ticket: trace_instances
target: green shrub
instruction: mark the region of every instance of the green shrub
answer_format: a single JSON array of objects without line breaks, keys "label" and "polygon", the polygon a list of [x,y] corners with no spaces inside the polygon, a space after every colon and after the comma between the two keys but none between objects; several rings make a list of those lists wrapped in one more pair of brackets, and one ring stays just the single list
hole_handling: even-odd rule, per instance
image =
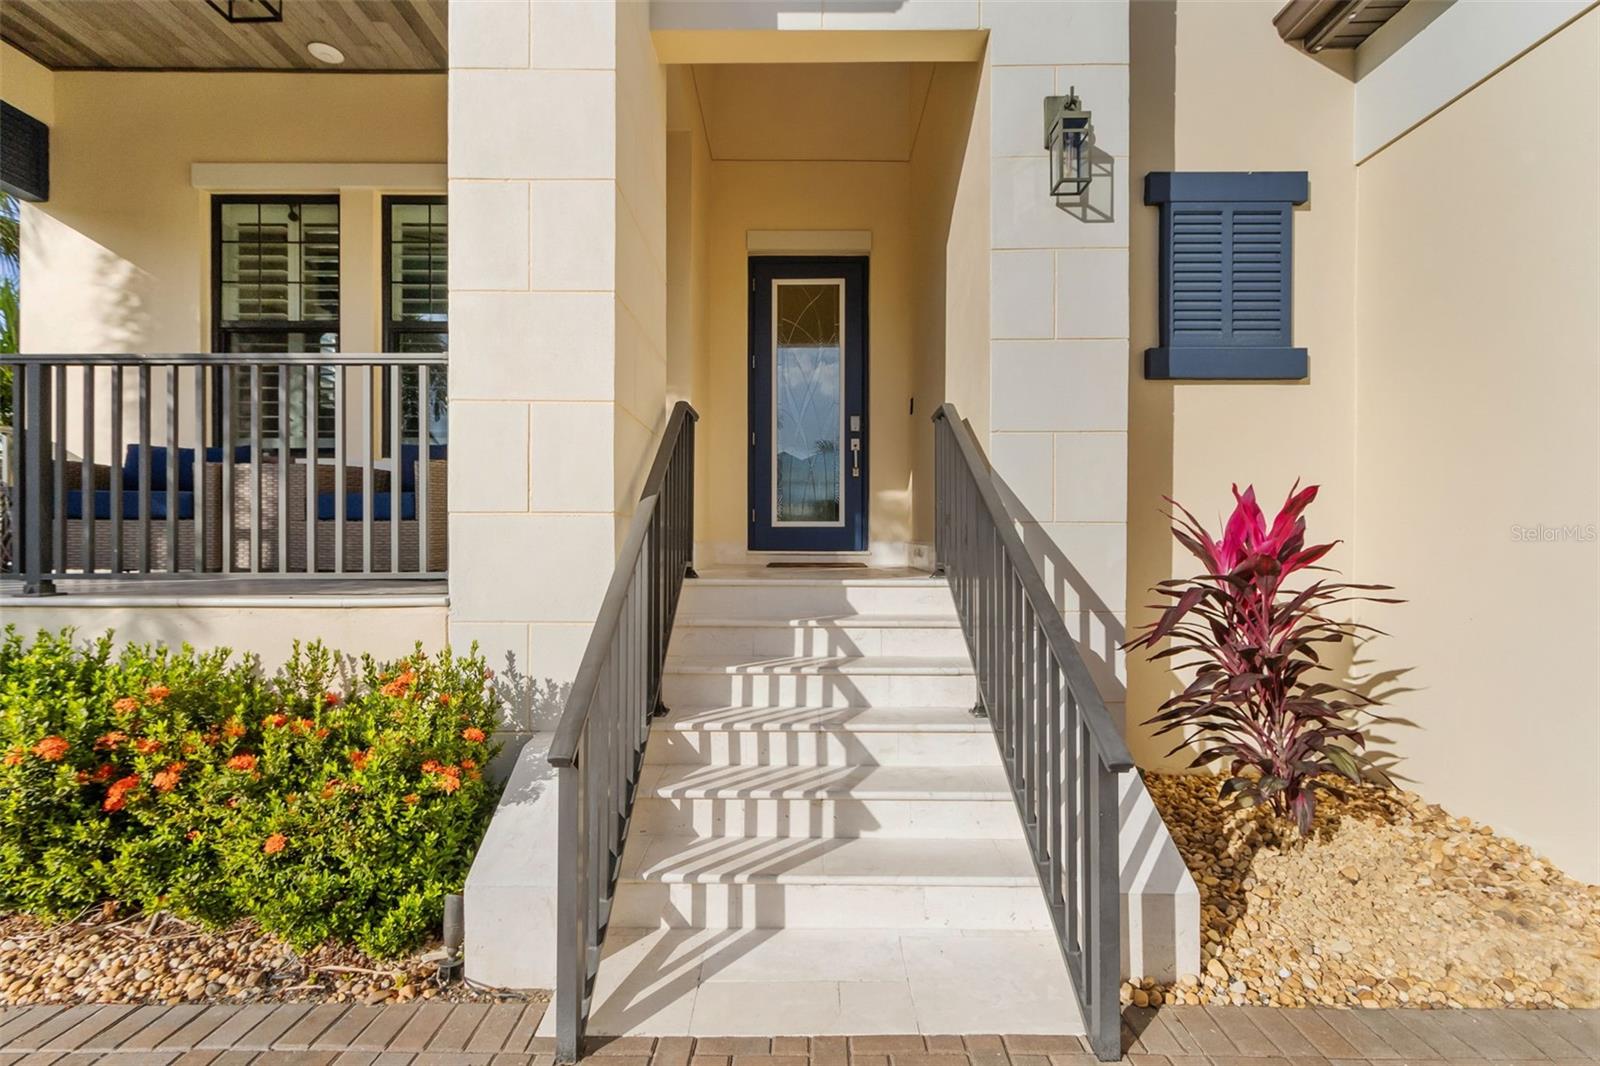
[{"label": "green shrub", "polygon": [[227,653],[132,646],[115,655],[109,636],[86,647],[74,644],[71,631],[39,634],[29,645],[9,626],[0,645],[0,909],[63,919],[107,899],[218,924],[248,916],[301,949],[329,939],[348,940],[375,957],[397,955],[416,945],[440,921],[444,896],[462,884],[497,797],[481,770],[497,749],[489,743],[499,709],[481,656],[422,653],[383,666],[366,656],[346,677],[337,656],[318,643],[299,646],[276,678],[262,679],[256,661]]}]

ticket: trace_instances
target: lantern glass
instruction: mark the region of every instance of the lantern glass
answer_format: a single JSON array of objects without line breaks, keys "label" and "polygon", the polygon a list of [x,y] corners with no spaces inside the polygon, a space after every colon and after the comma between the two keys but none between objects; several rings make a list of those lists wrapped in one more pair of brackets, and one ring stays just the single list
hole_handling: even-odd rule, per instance
[{"label": "lantern glass", "polygon": [[1080,126],[1059,125],[1050,141],[1051,194],[1057,197],[1081,195],[1090,184],[1090,140],[1085,124]]}]

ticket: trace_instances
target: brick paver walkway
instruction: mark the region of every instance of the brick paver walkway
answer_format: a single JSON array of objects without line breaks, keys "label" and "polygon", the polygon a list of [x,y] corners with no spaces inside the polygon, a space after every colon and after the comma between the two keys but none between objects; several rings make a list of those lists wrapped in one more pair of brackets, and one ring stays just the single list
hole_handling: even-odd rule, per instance
[{"label": "brick paver walkway", "polygon": [[[29,1007],[0,1009],[0,1066],[78,1066],[451,1066],[550,1066],[551,1041],[534,1035],[545,1008],[541,1003],[462,1004],[424,1002],[395,1006],[302,1005]],[[1124,1012],[1124,1041],[1130,1066],[1380,1066],[1600,1062],[1600,1011],[1434,1011],[1168,1007]],[[1079,1038],[1031,1036],[868,1036],[747,1038],[622,1038],[593,1042],[594,1066],[1088,1066],[1095,1061]]]}]

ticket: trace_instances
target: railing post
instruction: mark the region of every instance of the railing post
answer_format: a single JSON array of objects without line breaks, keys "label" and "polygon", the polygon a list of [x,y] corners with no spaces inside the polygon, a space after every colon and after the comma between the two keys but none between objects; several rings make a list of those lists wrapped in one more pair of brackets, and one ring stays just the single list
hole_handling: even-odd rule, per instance
[{"label": "railing post", "polygon": [[52,546],[52,528],[54,523],[51,448],[52,393],[50,367],[36,362],[22,365],[22,401],[23,416],[19,441],[19,510],[17,532],[21,540],[20,560],[25,596],[53,595],[57,590],[49,577],[55,570]]},{"label": "railing post", "polygon": [[588,914],[589,879],[586,858],[585,827],[581,824],[585,808],[585,763],[576,762],[571,766],[558,768],[558,847],[561,858],[575,858],[576,862],[561,864],[571,873],[558,879],[557,894],[557,993],[554,1004],[557,1024],[556,1062],[574,1063],[578,1060],[585,1014],[583,1006],[587,982],[587,936],[581,922]]},{"label": "railing post", "polygon": [[1086,1027],[1093,1051],[1101,1061],[1113,1061],[1122,1058],[1120,1021],[1121,951],[1121,902],[1120,883],[1118,775],[1105,767],[1097,753],[1088,752],[1084,770],[1089,774],[1094,807],[1091,843],[1095,853],[1090,890],[1094,903],[1091,920],[1092,938],[1090,944],[1091,1000],[1089,1008],[1093,1018]]}]

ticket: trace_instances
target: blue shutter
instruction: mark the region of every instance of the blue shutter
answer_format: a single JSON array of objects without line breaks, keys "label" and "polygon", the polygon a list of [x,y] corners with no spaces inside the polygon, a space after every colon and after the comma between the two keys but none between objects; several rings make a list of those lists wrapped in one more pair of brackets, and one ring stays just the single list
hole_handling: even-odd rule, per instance
[{"label": "blue shutter", "polygon": [[1305,174],[1193,174],[1153,173],[1147,178],[1146,202],[1159,204],[1162,210],[1161,345],[1146,352],[1146,377],[1166,379],[1296,379],[1306,377],[1306,349],[1291,347],[1292,205],[1306,200]]}]

